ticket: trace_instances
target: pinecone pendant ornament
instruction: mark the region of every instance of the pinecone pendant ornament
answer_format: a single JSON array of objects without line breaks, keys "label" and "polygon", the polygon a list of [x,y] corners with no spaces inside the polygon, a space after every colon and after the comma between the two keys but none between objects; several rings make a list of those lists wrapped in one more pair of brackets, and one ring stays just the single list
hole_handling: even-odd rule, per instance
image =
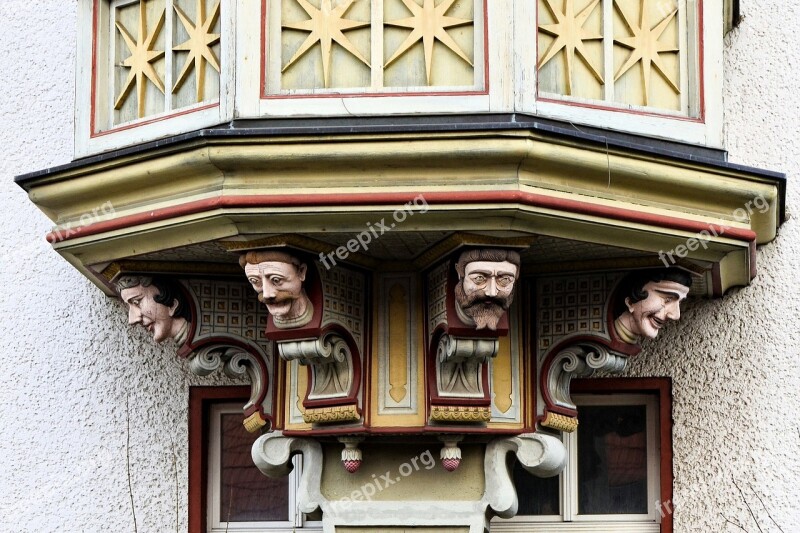
[{"label": "pinecone pendant ornament", "polygon": [[340,437],[338,440],[345,445],[341,456],[344,467],[349,473],[354,473],[359,469],[362,463],[362,453],[358,446],[358,445],[363,439],[360,437]]},{"label": "pinecone pendant ornament", "polygon": [[460,466],[461,458],[461,451],[457,444],[462,440],[463,436],[440,436],[439,438],[444,444],[440,452],[440,459],[445,470],[451,472],[456,470]]}]

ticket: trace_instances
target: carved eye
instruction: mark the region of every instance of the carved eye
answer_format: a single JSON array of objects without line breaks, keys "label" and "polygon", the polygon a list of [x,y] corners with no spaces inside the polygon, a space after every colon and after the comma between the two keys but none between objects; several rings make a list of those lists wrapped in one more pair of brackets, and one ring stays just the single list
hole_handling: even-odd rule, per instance
[{"label": "carved eye", "polygon": [[505,288],[511,285],[514,281],[514,277],[509,275],[505,275],[500,277],[496,280],[498,286]]},{"label": "carved eye", "polygon": [[486,277],[482,274],[474,274],[470,276],[470,277],[473,283],[477,285],[481,285],[485,283],[486,281]]},{"label": "carved eye", "polygon": [[251,277],[250,279],[249,277],[249,282],[255,287],[257,287],[261,285],[261,281],[260,278]]},{"label": "carved eye", "polygon": [[274,285],[279,285],[283,282],[283,278],[277,276],[273,276],[269,278],[269,281]]}]

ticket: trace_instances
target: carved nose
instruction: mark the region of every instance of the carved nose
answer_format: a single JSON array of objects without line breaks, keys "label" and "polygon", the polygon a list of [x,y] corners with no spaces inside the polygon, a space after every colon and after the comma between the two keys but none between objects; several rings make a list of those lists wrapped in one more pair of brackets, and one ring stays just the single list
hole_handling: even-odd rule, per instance
[{"label": "carved nose", "polygon": [[675,304],[670,305],[666,316],[670,319],[673,320],[678,320],[680,317],[680,308],[678,303],[673,303]]},{"label": "carved nose", "polygon": [[485,290],[485,294],[488,296],[494,297],[498,294],[496,282],[494,277],[493,277],[488,280],[487,286]]},{"label": "carved nose", "polygon": [[133,307],[129,307],[129,313],[128,317],[129,325],[133,325],[136,324],[141,321],[141,315],[137,309]]},{"label": "carved nose", "polygon": [[265,282],[263,285],[263,294],[265,298],[273,298],[276,296],[277,292],[274,287],[270,285],[271,284]]}]

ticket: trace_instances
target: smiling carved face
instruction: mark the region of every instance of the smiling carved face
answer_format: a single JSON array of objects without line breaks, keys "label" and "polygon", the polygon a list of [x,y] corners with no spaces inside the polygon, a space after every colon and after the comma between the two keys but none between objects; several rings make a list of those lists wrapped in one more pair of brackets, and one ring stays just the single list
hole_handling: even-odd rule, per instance
[{"label": "smiling carved face", "polygon": [[688,296],[689,288],[677,282],[664,280],[659,282],[649,282],[641,288],[647,292],[647,297],[637,302],[631,302],[631,298],[626,298],[625,302],[630,316],[626,322],[630,331],[636,335],[652,339],[656,337],[660,329],[670,320],[678,320],[680,316],[680,303]]},{"label": "smiling carved face", "polygon": [[166,306],[155,301],[155,297],[159,295],[159,289],[153,284],[147,286],[139,285],[120,290],[120,297],[127,304],[129,311],[128,317],[130,325],[141,325],[151,334],[156,342],[160,343],[177,334],[178,327],[177,320],[173,316],[178,306],[178,301],[174,300],[172,306]]}]

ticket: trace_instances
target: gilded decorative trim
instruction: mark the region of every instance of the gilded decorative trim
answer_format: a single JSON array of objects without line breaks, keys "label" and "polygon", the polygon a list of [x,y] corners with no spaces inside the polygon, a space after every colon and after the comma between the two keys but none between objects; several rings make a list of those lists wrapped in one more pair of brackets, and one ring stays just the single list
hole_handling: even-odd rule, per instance
[{"label": "gilded decorative trim", "polygon": [[430,420],[434,421],[449,422],[488,422],[491,417],[491,411],[490,407],[449,406],[448,406],[431,406]]},{"label": "gilded decorative trim", "polygon": [[265,427],[267,425],[267,421],[262,418],[260,413],[257,411],[244,419],[243,424],[246,430],[251,433],[255,433],[259,432],[261,428]]},{"label": "gilded decorative trim", "polygon": [[541,424],[542,426],[561,431],[572,433],[577,429],[579,423],[577,418],[575,418],[551,412],[547,412],[544,419]]},{"label": "gilded decorative trim", "polygon": [[356,405],[347,405],[319,408],[308,408],[303,414],[303,418],[306,423],[329,423],[355,421],[360,420],[360,415]]}]

